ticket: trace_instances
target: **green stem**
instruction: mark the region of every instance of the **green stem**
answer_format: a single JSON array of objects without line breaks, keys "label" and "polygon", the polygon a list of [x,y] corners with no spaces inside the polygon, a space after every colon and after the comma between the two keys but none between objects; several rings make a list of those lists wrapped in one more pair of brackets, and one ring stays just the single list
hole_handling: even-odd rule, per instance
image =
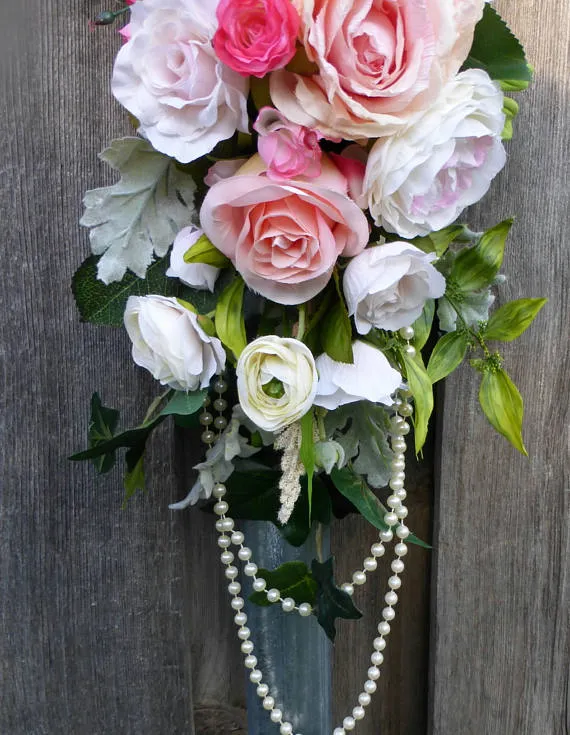
[{"label": "green stem", "polygon": [[143,425],[150,423],[153,418],[153,415],[162,402],[169,394],[173,392],[169,387],[166,391],[155,398],[150,405],[144,418],[142,424]]},{"label": "green stem", "polygon": [[299,319],[298,323],[297,336],[297,340],[302,341],[306,331],[306,304],[301,304],[298,309]]},{"label": "green stem", "polygon": [[320,563],[324,563],[323,544],[323,524],[317,521],[315,539],[317,558]]}]

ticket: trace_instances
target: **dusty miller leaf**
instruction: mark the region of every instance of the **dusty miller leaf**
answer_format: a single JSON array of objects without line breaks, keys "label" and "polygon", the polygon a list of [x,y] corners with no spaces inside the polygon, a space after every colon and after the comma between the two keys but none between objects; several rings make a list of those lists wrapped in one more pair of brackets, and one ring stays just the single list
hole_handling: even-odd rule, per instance
[{"label": "dusty miller leaf", "polygon": [[84,198],[85,211],[80,223],[90,229],[91,250],[96,255],[103,255],[98,264],[98,278],[107,284],[121,280],[128,268],[143,279],[154,255],[164,256],[176,235],[192,219],[196,185],[190,176],[179,169],[175,161],[154,150],[147,141],[132,136],[113,141],[110,147],[100,154],[100,158],[121,174],[121,180],[114,185],[88,191]]}]

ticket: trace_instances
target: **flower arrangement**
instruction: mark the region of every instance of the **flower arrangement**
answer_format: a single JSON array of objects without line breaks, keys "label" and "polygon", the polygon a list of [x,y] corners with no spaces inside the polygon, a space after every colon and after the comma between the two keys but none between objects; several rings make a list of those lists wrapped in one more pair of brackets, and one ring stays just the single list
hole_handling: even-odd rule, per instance
[{"label": "flower arrangement", "polygon": [[[144,451],[149,435],[168,418],[198,430],[206,452],[188,496],[170,507],[179,510],[200,503],[213,511],[245,664],[270,717],[284,735],[293,733],[257,667],[232,545],[252,582],[252,600],[316,618],[333,640],[337,617],[360,618],[352,596],[394,541],[391,579],[367,678],[357,704],[334,735],[354,729],[374,693],[409,543],[423,544],[406,525],[405,454],[411,432],[416,455],[423,449],[433,408],[433,387],[467,360],[480,381],[479,404],[492,426],[523,454],[523,402],[494,343],[514,340],[530,325],[546,300],[523,297],[492,310],[511,219],[478,233],[458,221],[466,207],[480,200],[504,165],[518,104],[504,93],[525,90],[532,77],[522,47],[492,6],[482,0],[352,0],[217,0],[131,0],[120,11],[101,13],[95,24],[105,25],[130,12],[112,74],[111,90],[136,125],[138,135],[113,141],[100,157],[121,175],[117,184],[87,192],[82,224],[89,228],[92,253],[75,274],[73,292],[83,321],[125,327],[132,342],[132,358],[164,387],[137,428],[118,431],[119,413],[93,394],[88,448],[71,459],[92,460],[100,473],[112,469],[119,449],[126,448],[125,499],[144,487]],[[377,528],[380,537],[350,581],[336,585],[332,558],[265,571],[257,567],[235,518],[271,520],[291,544],[302,545],[314,525],[329,523],[338,497]]]}]

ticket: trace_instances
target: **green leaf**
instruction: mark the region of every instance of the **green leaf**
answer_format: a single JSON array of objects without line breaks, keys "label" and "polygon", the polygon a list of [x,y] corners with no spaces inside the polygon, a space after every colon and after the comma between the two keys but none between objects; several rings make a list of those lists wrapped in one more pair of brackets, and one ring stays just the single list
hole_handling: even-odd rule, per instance
[{"label": "green leaf", "polygon": [[[289,561],[272,570],[262,568],[258,570],[257,576],[266,580],[268,589],[279,589],[282,598],[289,597],[295,600],[296,605],[303,603],[315,604],[317,584],[306,564],[300,561]],[[261,606],[270,606],[275,603],[269,602],[265,593],[261,592],[255,592],[248,597],[251,602]]]},{"label": "green leaf", "polygon": [[463,67],[464,69],[479,68],[486,71],[493,80],[517,80],[529,82],[533,78],[527,64],[523,47],[498,13],[490,4],[486,4],[484,9],[483,16],[476,27],[472,47]]},{"label": "green leaf", "polygon": [[311,517],[312,511],[313,478],[315,467],[315,449],[313,437],[313,427],[314,421],[312,408],[301,418],[301,441],[299,453],[299,457],[305,469],[307,477],[308,503],[309,518]]},{"label": "green leaf", "polygon": [[430,379],[433,384],[446,377],[460,365],[466,354],[469,342],[467,333],[455,331],[445,335],[437,342],[432,353],[427,367],[427,371]]},{"label": "green leaf", "polygon": [[134,496],[138,490],[145,491],[144,457],[145,445],[144,443],[139,446],[134,447],[127,452],[125,458],[127,466],[127,471],[124,478],[125,497],[123,504],[124,509],[129,499]]},{"label": "green leaf", "polygon": [[200,263],[212,266],[218,268],[224,268],[230,265],[230,261],[222,252],[217,249],[204,233],[190,249],[185,253],[183,258],[185,263]]},{"label": "green leaf", "polygon": [[494,312],[491,316],[484,332],[485,340],[511,341],[517,338],[528,328],[547,301],[545,298],[529,298],[515,300],[505,304]]},{"label": "green leaf", "polygon": [[515,93],[523,91],[527,89],[534,73],[533,67],[528,63],[529,74],[531,78],[530,80],[500,80],[500,86],[503,92],[510,93]]},{"label": "green leaf", "polygon": [[430,334],[433,322],[435,311],[435,301],[432,299],[428,299],[425,303],[421,316],[413,323],[414,335],[412,342],[415,348],[419,351],[425,346]]},{"label": "green leaf", "polygon": [[413,395],[415,407],[414,416],[414,428],[415,450],[417,455],[421,450],[427,437],[428,425],[434,404],[432,383],[419,353],[414,357],[410,357],[403,350],[401,353],[406,369],[406,375],[410,390]]},{"label": "green leaf", "polygon": [[316,602],[315,612],[319,623],[331,641],[334,642],[336,631],[335,620],[339,618],[356,620],[361,618],[362,614],[355,606],[351,597],[335,585],[333,566],[334,560],[332,556],[326,561],[322,563],[314,559],[311,566],[312,574],[317,583]]},{"label": "green leaf", "polygon": [[323,350],[334,360],[338,362],[349,363],[353,363],[354,360],[352,346],[352,329],[350,319],[346,305],[343,298],[339,296],[339,298],[330,308],[322,322],[322,326],[320,330],[321,341]]},{"label": "green leaf", "polygon": [[112,141],[110,146],[99,157],[122,175],[120,181],[111,186],[88,191],[84,197],[85,211],[80,223],[91,229],[89,234],[93,255],[103,255],[98,262],[98,278],[106,284],[121,280],[128,268],[142,279],[155,256],[161,257],[165,255],[178,232],[191,221],[194,211],[195,184],[191,177],[180,169],[174,160],[158,152],[145,140],[133,136]]},{"label": "green leaf", "polygon": [[176,391],[162,410],[160,414],[162,416],[172,415],[181,416],[188,416],[194,414],[202,408],[204,400],[207,395],[207,389],[188,393],[181,391]]},{"label": "green leaf", "polygon": [[501,369],[496,370],[488,369],[484,372],[479,393],[479,400],[485,415],[495,429],[501,434],[519,451],[526,456],[528,456],[522,437],[522,428],[524,409],[522,398],[518,390],[505,371]]},{"label": "green leaf", "polygon": [[384,521],[384,517],[386,510],[382,505],[376,496],[361,477],[349,467],[345,467],[341,469],[334,469],[331,473],[331,478],[335,486],[343,496],[347,498],[368,521],[376,528],[382,531],[390,529]]},{"label": "green leaf", "polygon": [[501,136],[503,140],[511,140],[513,135],[513,121],[519,110],[519,106],[517,102],[511,98],[504,97],[503,112],[505,115],[505,124]]},{"label": "green leaf", "polygon": [[459,290],[466,292],[475,291],[490,285],[497,275],[502,264],[506,239],[513,223],[511,218],[500,223],[484,233],[476,246],[466,248],[459,253],[454,261],[451,273],[451,280]]},{"label": "green leaf", "polygon": [[[91,415],[88,433],[89,446],[97,446],[107,441],[113,437],[120,415],[119,411],[114,409],[103,406],[99,395],[96,391],[92,396],[91,403]],[[115,453],[111,452],[93,459],[93,463],[99,473],[103,474],[111,470],[115,463]]]},{"label": "green leaf", "polygon": [[427,253],[435,252],[439,258],[445,253],[451,244],[465,232],[465,225],[451,225],[441,230],[433,232],[426,236],[414,238],[411,243]]},{"label": "green leaf", "polygon": [[215,311],[215,325],[218,336],[224,345],[233,352],[237,359],[247,344],[247,340],[243,312],[243,301],[245,284],[242,278],[236,277],[224,291],[220,297]]}]

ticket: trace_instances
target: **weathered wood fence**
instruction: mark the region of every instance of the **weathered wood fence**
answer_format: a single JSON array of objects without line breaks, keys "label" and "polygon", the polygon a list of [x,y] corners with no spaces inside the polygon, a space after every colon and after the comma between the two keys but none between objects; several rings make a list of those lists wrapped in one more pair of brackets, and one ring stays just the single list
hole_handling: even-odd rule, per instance
[{"label": "weathered wood fence", "polygon": [[[125,116],[109,95],[108,78],[118,39],[110,31],[89,32],[87,21],[103,8],[99,0],[34,0],[2,9],[1,222],[2,229],[0,347],[1,402],[0,665],[0,734],[7,735],[220,735],[243,732],[245,681],[221,574],[212,560],[216,548],[211,522],[200,513],[172,514],[166,504],[185,495],[193,450],[184,435],[155,437],[149,461],[150,493],[121,510],[121,481],[119,469],[101,481],[88,466],[71,465],[65,457],[84,442],[89,395],[97,387],[110,405],[123,405],[127,421],[153,396],[153,382],[131,364],[125,333],[80,325],[68,286],[73,272],[87,252],[87,237],[78,227],[83,190],[110,181],[95,155],[110,139],[126,132]],[[505,297],[549,295],[550,302],[534,327],[506,353],[509,367],[527,400],[526,438],[531,460],[522,459],[492,432],[475,406],[476,387],[468,368],[450,381],[439,402],[431,449],[415,476],[410,523],[424,538],[433,535],[434,552],[412,549],[380,692],[359,731],[363,735],[565,735],[570,731],[568,696],[569,651],[568,324],[570,89],[569,82],[570,5],[552,0],[502,0],[496,4],[521,37],[536,68],[536,85],[520,98],[523,107],[507,167],[471,219],[487,226],[513,213],[518,215],[507,255]],[[381,583],[363,592],[364,621],[341,624],[334,679],[338,715],[351,707],[368,665],[369,648],[384,591]],[[356,518],[334,529],[332,542],[344,574],[355,565],[364,542],[375,534]]]}]

